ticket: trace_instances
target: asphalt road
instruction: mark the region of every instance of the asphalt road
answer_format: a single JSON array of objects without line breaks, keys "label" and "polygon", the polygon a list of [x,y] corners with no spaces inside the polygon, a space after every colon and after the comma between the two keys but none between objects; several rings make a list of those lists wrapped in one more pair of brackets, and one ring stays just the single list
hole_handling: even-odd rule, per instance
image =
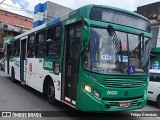
[{"label": "asphalt road", "polygon": [[[121,118],[117,116],[122,116],[127,115],[125,116],[130,116],[131,113],[127,111],[125,112],[104,114],[82,113],[84,112],[77,113],[71,108],[66,105],[62,104],[61,104],[57,106],[53,106],[49,104],[45,96],[42,94],[27,86],[24,86],[19,83],[13,83],[8,75],[2,71],[0,71],[0,111],[56,111],[51,113],[55,114],[55,117],[32,118],[2,118],[1,116],[0,120],[4,120],[8,119],[13,120],[57,120],[64,120],[62,119],[69,120],[86,120],[90,119],[94,120],[98,120],[102,119],[103,120],[109,119],[116,120],[114,119],[133,120],[160,120],[160,118],[158,117],[122,117],[124,118]],[[147,106],[144,108],[136,111],[160,111],[160,109],[155,106],[157,105],[153,102],[148,101]],[[82,117],[75,117],[71,116],[74,114],[78,114],[82,115]],[[110,114],[113,116],[109,118]],[[67,112],[65,111],[73,111],[71,112]],[[85,115],[87,116],[84,117],[84,114]],[[93,115],[94,117],[91,116]]]}]

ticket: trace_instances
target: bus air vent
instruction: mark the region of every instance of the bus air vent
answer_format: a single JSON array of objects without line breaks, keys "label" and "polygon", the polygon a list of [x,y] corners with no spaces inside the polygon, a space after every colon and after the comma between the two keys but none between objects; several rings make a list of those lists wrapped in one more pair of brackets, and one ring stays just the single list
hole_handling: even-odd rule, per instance
[{"label": "bus air vent", "polygon": [[147,81],[144,79],[104,79],[99,82],[99,83],[104,86],[106,87],[119,88],[128,88],[141,87],[147,84]]}]

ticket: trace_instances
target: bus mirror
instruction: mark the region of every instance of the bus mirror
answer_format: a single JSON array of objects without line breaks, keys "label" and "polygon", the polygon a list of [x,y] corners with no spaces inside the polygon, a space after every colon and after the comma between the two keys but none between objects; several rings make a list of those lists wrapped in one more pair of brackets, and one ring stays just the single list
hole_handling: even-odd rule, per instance
[{"label": "bus mirror", "polygon": [[89,33],[88,27],[87,26],[83,26],[82,33],[82,41],[87,41]]}]

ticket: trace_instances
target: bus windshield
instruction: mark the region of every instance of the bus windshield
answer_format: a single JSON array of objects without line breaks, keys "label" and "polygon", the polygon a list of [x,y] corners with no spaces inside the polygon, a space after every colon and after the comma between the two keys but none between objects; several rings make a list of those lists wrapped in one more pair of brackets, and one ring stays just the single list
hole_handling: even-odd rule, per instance
[{"label": "bus windshield", "polygon": [[[91,29],[90,38],[90,43],[89,48],[87,52],[84,56],[85,57],[84,62],[84,66],[85,68],[94,72],[105,74],[124,74],[128,75],[129,74],[134,74],[139,75],[143,74],[143,75],[148,73],[149,61],[149,43],[150,39],[148,38],[141,39],[141,36],[123,32],[117,31],[113,31],[116,33],[114,34],[109,34],[111,33],[107,29],[101,28],[92,27]],[[129,70],[130,66],[133,70],[134,71],[130,73]]]}]

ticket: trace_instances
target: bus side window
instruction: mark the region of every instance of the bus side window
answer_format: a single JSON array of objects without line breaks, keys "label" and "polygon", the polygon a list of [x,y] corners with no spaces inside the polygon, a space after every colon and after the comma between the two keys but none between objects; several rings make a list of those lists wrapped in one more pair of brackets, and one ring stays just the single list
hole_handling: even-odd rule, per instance
[{"label": "bus side window", "polygon": [[30,58],[34,58],[35,54],[36,56],[36,51],[37,45],[35,39],[35,34],[33,34],[29,36],[28,41],[28,42],[27,46],[28,44],[27,49],[27,57]]},{"label": "bus side window", "polygon": [[11,45],[11,56],[14,56],[14,42],[12,40]]},{"label": "bus side window", "polygon": [[[13,56],[16,57],[18,57],[20,52],[20,40],[15,40],[17,41],[13,42],[13,51],[11,51]],[[12,45],[11,44],[11,46],[12,46]]]},{"label": "bus side window", "polygon": [[7,44],[5,44],[4,47],[4,56],[7,56]]},{"label": "bus side window", "polygon": [[20,40],[19,40],[17,41],[16,42],[16,51],[15,56],[18,57],[20,53]]},{"label": "bus side window", "polygon": [[46,45],[47,51],[47,57],[50,58],[58,58],[60,54],[61,42],[61,36],[60,38],[61,30],[61,26],[54,26],[56,27],[52,27],[48,29],[47,34],[47,42],[46,40],[47,43],[47,47]]},{"label": "bus side window", "polygon": [[38,32],[36,36],[36,40],[38,44],[37,47],[37,56],[35,57],[40,58],[44,58],[45,52],[45,42],[46,34],[46,30],[41,30],[43,31]]}]

